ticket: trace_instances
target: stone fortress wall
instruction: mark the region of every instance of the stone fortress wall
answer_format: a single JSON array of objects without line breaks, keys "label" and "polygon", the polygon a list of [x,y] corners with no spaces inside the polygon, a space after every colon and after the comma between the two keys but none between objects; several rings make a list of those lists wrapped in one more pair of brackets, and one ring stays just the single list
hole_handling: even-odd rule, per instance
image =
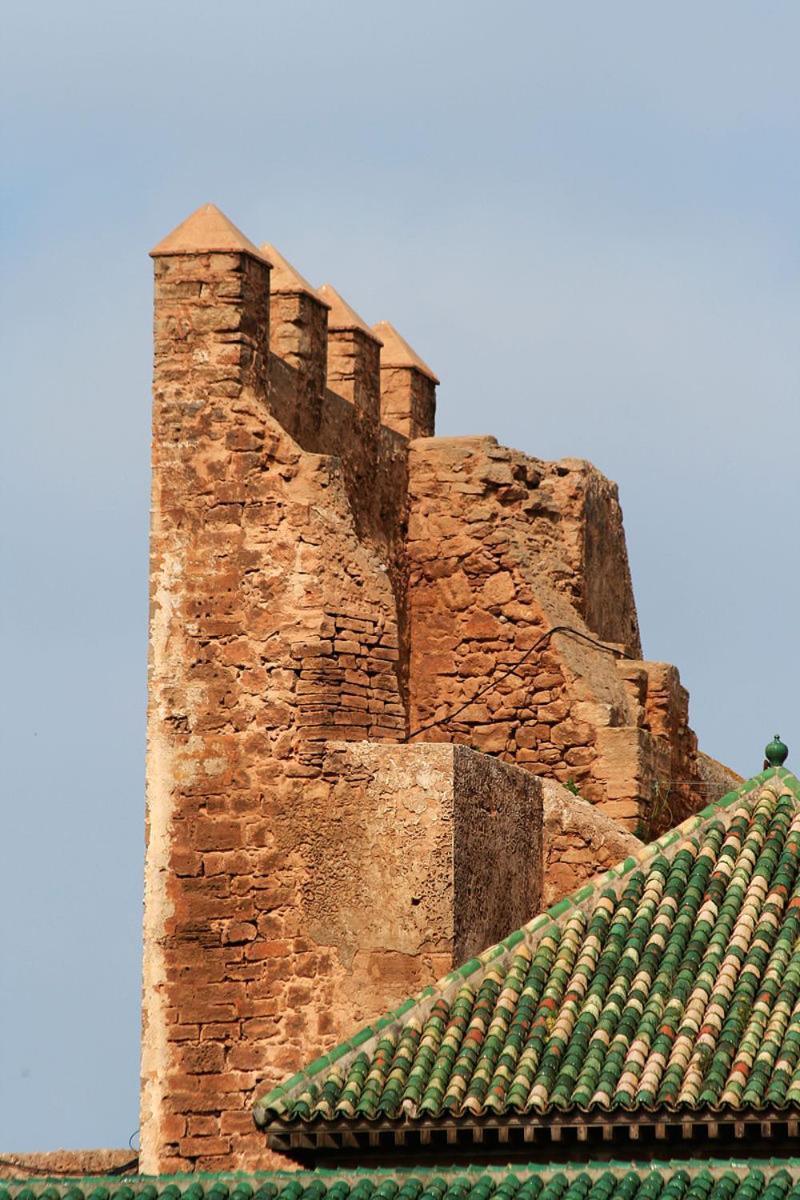
[{"label": "stone fortress wall", "polygon": [[[585,877],[588,846],[601,870],[615,842],[659,832],[724,791],[732,776],[700,755],[688,722],[688,699],[673,666],[643,661],[616,487],[585,461],[540,462],[483,437],[435,438],[435,376],[389,323],[369,327],[331,286],[314,289],[272,246],[256,247],[213,206],[205,206],[155,248],[155,335],[141,1145],[142,1171],[251,1168],[271,1162],[249,1113],[253,1095],[484,945],[498,939]],[[538,776],[580,791],[580,817],[569,818],[572,793],[563,787],[549,817]]]}]

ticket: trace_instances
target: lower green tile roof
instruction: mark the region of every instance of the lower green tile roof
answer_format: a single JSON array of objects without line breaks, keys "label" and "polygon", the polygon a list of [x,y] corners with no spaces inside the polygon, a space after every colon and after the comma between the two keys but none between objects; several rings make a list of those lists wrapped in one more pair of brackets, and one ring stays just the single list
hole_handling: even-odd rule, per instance
[{"label": "lower green tile roof", "polygon": [[759,1161],[654,1162],[645,1164],[603,1163],[569,1166],[546,1165],[428,1169],[303,1171],[236,1174],[90,1178],[69,1180],[0,1180],[0,1200],[800,1200],[800,1159]]},{"label": "lower green tile roof", "polygon": [[800,1107],[800,783],[784,768],[771,768],[702,812],[403,1005],[256,1102],[256,1121],[278,1130],[300,1122],[455,1120],[486,1114],[545,1114],[558,1111],[710,1111]]}]

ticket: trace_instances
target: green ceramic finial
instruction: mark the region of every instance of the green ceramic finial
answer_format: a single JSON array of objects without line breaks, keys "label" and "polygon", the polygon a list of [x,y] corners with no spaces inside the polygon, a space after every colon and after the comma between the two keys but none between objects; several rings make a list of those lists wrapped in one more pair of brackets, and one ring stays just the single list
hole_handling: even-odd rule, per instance
[{"label": "green ceramic finial", "polygon": [[783,765],[789,753],[788,747],[781,741],[780,736],[776,734],[773,739],[765,748],[765,756],[768,764],[772,767],[778,767]]}]

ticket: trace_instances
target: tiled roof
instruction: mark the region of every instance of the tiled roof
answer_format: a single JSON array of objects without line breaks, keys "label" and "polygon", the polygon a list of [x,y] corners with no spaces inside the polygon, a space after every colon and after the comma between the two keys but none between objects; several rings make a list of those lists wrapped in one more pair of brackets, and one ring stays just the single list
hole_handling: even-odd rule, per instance
[{"label": "tiled roof", "polygon": [[0,1200],[800,1200],[800,1163],[796,1159],[741,1162],[665,1162],[634,1165],[614,1162],[582,1166],[512,1166],[501,1168],[370,1170],[304,1172],[264,1172],[247,1175],[194,1175],[125,1178],[113,1177],[60,1181],[0,1181]]},{"label": "tiled roof", "polygon": [[800,1106],[800,783],[785,768],[770,768],[406,1003],[256,1102],[256,1121],[277,1131],[304,1122],[346,1123],[380,1120],[408,1125],[421,1120],[528,1114],[531,1119],[557,1112],[651,1111],[715,1112]]}]

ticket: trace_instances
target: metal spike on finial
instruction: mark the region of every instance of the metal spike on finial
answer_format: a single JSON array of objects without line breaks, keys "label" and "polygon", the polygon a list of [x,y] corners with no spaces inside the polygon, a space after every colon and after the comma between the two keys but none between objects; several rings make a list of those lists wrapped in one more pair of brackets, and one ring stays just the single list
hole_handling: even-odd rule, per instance
[{"label": "metal spike on finial", "polygon": [[788,748],[777,733],[765,749],[765,767],[779,767],[783,765],[787,758],[789,752]]}]

